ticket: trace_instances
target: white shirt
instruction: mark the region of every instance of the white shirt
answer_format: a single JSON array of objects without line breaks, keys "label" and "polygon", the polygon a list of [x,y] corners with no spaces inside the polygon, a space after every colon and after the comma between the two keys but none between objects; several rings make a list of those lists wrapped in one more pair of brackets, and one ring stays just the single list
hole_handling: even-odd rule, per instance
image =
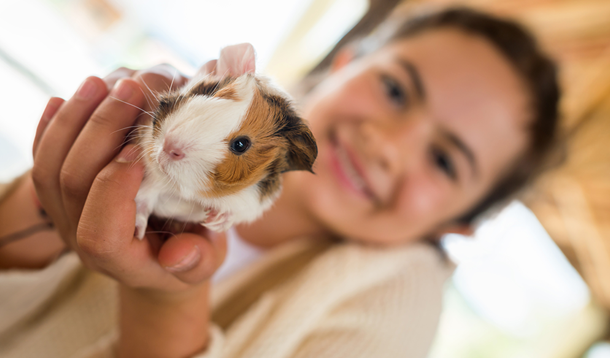
[{"label": "white shirt", "polygon": [[215,273],[212,278],[212,282],[216,283],[230,276],[234,273],[244,268],[264,255],[265,250],[255,246],[243,240],[239,235],[234,227],[232,227],[226,232],[227,240],[227,255],[223,263]]}]

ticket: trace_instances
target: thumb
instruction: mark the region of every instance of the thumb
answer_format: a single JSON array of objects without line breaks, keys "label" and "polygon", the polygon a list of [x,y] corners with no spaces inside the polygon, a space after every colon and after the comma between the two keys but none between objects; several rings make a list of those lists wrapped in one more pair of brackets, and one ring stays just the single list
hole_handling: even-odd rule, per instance
[{"label": "thumb", "polygon": [[170,238],[162,245],[158,256],[159,264],[180,280],[189,284],[196,284],[209,279],[219,267],[224,260],[226,253],[226,237],[224,233],[214,233],[197,224],[203,231],[195,233],[190,232],[177,235]]},{"label": "thumb", "polygon": [[77,240],[80,248],[93,254],[100,255],[121,255],[128,252],[122,249],[132,240],[135,226],[136,205],[134,201],[142,180],[144,172],[143,164],[137,162],[140,153],[134,145],[127,145],[119,154],[114,161],[110,162],[95,178],[85,204],[78,227]]}]

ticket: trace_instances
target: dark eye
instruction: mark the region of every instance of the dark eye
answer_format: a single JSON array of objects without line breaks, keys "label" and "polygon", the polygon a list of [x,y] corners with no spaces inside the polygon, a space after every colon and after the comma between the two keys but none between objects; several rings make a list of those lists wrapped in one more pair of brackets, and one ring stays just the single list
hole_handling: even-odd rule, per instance
[{"label": "dark eye", "polygon": [[251,145],[251,141],[248,137],[242,136],[243,137],[238,137],[232,140],[230,144],[230,148],[233,153],[237,155],[240,155],[244,153],[249,149]]},{"label": "dark eye", "polygon": [[439,149],[434,149],[432,153],[432,158],[433,164],[450,178],[454,180],[458,177],[453,162],[450,157],[447,153]]},{"label": "dark eye", "polygon": [[386,96],[394,103],[400,107],[405,106],[408,102],[408,98],[407,94],[402,87],[397,81],[392,78],[388,76],[382,76],[382,81]]}]

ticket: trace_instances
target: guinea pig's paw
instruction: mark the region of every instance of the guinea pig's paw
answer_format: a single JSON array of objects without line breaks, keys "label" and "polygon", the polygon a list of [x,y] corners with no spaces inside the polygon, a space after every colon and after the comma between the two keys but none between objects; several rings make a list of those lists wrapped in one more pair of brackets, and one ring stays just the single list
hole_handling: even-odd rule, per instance
[{"label": "guinea pig's paw", "polygon": [[137,214],[136,216],[135,235],[138,239],[142,240],[145,234],[148,221],[148,217],[145,215],[141,214]]},{"label": "guinea pig's paw", "polygon": [[234,224],[233,215],[226,212],[220,213],[214,210],[211,210],[206,219],[202,224],[209,229],[218,232],[222,232],[226,231]]}]

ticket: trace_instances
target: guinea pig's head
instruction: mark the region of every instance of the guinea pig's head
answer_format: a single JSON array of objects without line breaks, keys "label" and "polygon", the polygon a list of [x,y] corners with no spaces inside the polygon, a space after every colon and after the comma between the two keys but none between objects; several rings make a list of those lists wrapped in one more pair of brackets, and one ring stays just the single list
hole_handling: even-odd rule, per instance
[{"label": "guinea pig's head", "polygon": [[148,162],[165,175],[185,194],[197,197],[215,198],[237,193],[244,189],[258,184],[261,199],[274,196],[280,189],[280,173],[293,170],[311,170],[317,154],[317,147],[312,133],[303,121],[295,112],[289,100],[279,91],[269,86],[268,82],[250,74],[237,77],[220,78],[208,77],[192,82],[181,91],[162,96],[153,120],[152,136],[147,147]]}]

